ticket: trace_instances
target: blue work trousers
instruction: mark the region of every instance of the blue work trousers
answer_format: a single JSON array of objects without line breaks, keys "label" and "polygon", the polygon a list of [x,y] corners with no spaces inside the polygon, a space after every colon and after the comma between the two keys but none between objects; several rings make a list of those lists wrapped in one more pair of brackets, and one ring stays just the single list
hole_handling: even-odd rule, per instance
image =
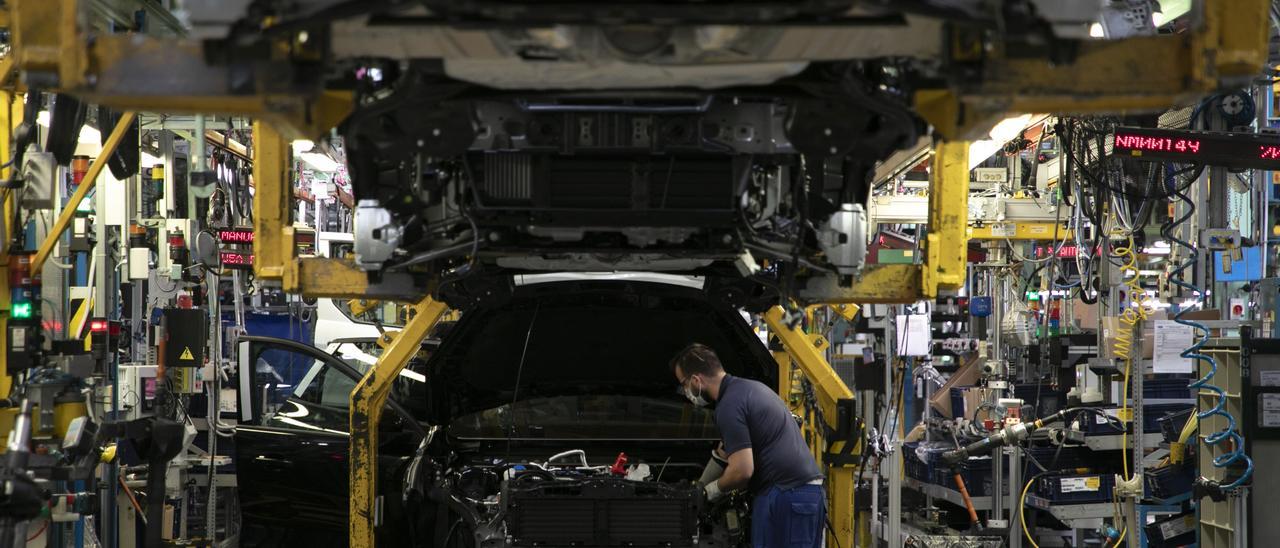
[{"label": "blue work trousers", "polygon": [[781,489],[773,485],[756,496],[753,502],[751,528],[753,548],[821,548],[826,518],[826,498],[822,485],[807,484],[789,489]]}]

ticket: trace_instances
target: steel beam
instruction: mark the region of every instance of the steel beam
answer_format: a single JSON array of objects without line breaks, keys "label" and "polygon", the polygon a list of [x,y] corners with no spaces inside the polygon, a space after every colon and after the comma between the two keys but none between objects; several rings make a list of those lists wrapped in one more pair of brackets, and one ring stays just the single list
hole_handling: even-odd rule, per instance
[{"label": "steel beam", "polygon": [[352,548],[370,548],[375,546],[378,521],[377,466],[378,424],[393,383],[410,360],[420,351],[422,342],[447,309],[446,305],[427,297],[413,307],[414,314],[400,331],[383,333],[382,338],[390,341],[376,362],[353,389],[350,396],[350,443],[349,476],[350,487],[349,544]]},{"label": "steel beam", "polygon": [[[0,91],[0,154],[5,156],[5,167],[0,167],[0,180],[7,180],[16,167],[11,165],[12,159],[13,128],[21,123],[24,113],[21,95]],[[0,333],[7,333],[7,322],[11,305],[11,296],[8,271],[9,257],[7,245],[0,245],[0,313]],[[3,232],[0,236],[0,241],[10,241],[16,227],[13,226],[14,212],[18,204],[14,192],[6,192],[0,206],[0,215],[3,215]],[[13,378],[5,373],[7,365],[2,358],[7,355],[7,337],[0,337],[0,399],[8,398],[12,389]]]},{"label": "steel beam", "polygon": [[968,157],[969,143],[963,141],[941,142],[937,145],[931,172],[931,186],[929,198],[929,219],[928,232],[922,244],[925,260],[921,281],[922,297],[935,298],[939,288],[955,289],[963,285],[967,271],[968,243],[967,227],[968,221],[969,174]]},{"label": "steel beam", "polygon": [[292,262],[295,253],[290,208],[293,192],[289,166],[289,144],[272,125],[261,121],[255,121],[253,128],[253,143],[254,155],[253,174],[255,189],[253,204],[254,235],[253,246],[255,276],[265,280],[282,280],[287,263]]}]

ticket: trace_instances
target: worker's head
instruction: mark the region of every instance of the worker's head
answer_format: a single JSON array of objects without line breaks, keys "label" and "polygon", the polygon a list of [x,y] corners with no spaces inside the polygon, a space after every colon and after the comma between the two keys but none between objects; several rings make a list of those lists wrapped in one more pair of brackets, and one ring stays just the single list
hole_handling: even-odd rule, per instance
[{"label": "worker's head", "polygon": [[724,373],[722,365],[718,356],[710,347],[698,343],[694,343],[680,351],[671,361],[671,366],[673,373],[680,384],[684,395],[695,405],[700,406],[709,405],[705,394],[712,393],[713,398],[715,389]]}]

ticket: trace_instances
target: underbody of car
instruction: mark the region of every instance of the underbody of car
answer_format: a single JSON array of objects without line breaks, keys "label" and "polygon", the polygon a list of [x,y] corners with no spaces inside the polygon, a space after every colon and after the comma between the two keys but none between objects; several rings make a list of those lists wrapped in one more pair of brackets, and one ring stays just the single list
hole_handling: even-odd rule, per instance
[{"label": "underbody of car", "polygon": [[411,279],[419,295],[462,277],[498,270],[506,272],[634,270],[735,275],[804,299],[800,287],[850,287],[865,263],[867,236],[865,207],[874,166],[893,153],[934,135],[917,111],[920,89],[963,89],[982,78],[981,63],[949,58],[948,50],[978,48],[996,35],[1011,55],[1068,57],[1101,7],[1095,0],[1067,8],[1048,0],[891,2],[882,0],[555,2],[468,0],[357,3],[314,0],[289,3],[245,0],[243,11],[196,1],[191,16],[212,60],[230,60],[262,51],[261,27],[295,37],[292,72],[275,76],[281,85],[352,90],[355,107],[339,128],[357,203],[355,261],[374,281]]},{"label": "underbody of car", "polygon": [[364,268],[445,272],[461,264],[460,258],[472,254],[483,264],[516,270],[636,270],[687,272],[720,268],[754,274],[764,259],[800,265],[807,273],[852,276],[860,270],[865,255],[864,212],[868,179],[876,161],[920,138],[926,126],[886,89],[888,66],[844,63],[816,66],[772,85],[718,90],[637,90],[622,92],[501,93],[451,81],[436,67],[414,64],[348,119],[342,131],[350,154],[357,207],[357,261]]}]

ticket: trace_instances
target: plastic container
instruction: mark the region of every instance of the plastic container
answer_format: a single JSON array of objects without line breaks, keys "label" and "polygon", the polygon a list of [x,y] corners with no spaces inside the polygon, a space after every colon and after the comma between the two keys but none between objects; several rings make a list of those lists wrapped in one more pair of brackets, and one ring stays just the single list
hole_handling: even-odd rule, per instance
[{"label": "plastic container", "polygon": [[1195,543],[1198,526],[1195,515],[1192,511],[1159,520],[1145,526],[1148,548],[1171,548],[1190,545]]},{"label": "plastic container", "polygon": [[1157,419],[1164,441],[1171,443],[1176,442],[1180,436],[1182,430],[1191,414],[1195,412],[1195,407],[1188,407],[1180,412],[1171,413]]},{"label": "plastic container", "polygon": [[[1161,432],[1160,419],[1172,414],[1184,412],[1195,407],[1191,404],[1156,404],[1143,406],[1143,433],[1156,433]],[[1087,434],[1098,435],[1118,434],[1122,432],[1115,422],[1100,418],[1096,413],[1081,414],[1080,430]],[[1116,408],[1112,407],[1102,410],[1113,416]]]},{"label": "plastic container", "polygon": [[1084,504],[1111,501],[1114,484],[1114,474],[1106,473],[1076,474],[1072,472],[1062,474],[1052,474],[1043,476],[1037,481],[1036,490],[1037,494],[1056,505],[1063,504]]},{"label": "plastic container", "polygon": [[[1168,416],[1185,413],[1194,408],[1194,404],[1160,404],[1156,405],[1147,405],[1143,407],[1144,432],[1150,433],[1161,432],[1162,428],[1160,420]],[[1180,430],[1182,425],[1180,423],[1177,428]],[[1185,423],[1185,415],[1183,420]]]},{"label": "plastic container", "polygon": [[1194,379],[1172,378],[1166,378],[1164,379],[1152,379],[1144,380],[1143,385],[1143,392],[1144,398],[1151,399],[1189,399],[1193,398],[1192,389],[1188,386]]},{"label": "plastic container", "polygon": [[1187,493],[1192,490],[1195,475],[1193,467],[1182,465],[1168,465],[1158,468],[1149,469],[1144,472],[1144,478],[1148,494],[1158,499],[1170,499]]},{"label": "plastic container", "polygon": [[952,387],[950,390],[952,418],[970,418],[965,414],[964,395],[964,390],[971,387],[965,386],[967,387]]}]

